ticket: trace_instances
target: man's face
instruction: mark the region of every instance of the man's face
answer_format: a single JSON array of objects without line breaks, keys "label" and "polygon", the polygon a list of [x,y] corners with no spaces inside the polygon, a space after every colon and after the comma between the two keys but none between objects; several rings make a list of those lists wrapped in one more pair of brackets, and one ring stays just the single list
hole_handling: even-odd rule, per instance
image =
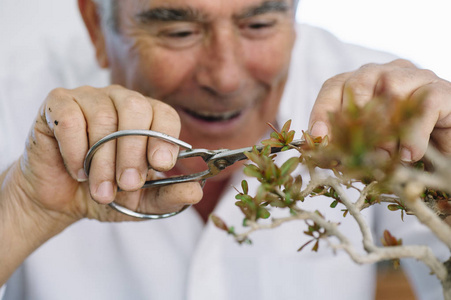
[{"label": "man's face", "polygon": [[117,32],[105,30],[109,64],[112,72],[112,82],[165,102],[175,108],[180,115],[182,126],[181,139],[197,147],[213,149],[222,148],[232,149],[251,145],[258,142],[268,129],[267,122],[274,122],[279,103],[287,77],[291,51],[295,38],[292,0],[150,0],[118,1]]}]

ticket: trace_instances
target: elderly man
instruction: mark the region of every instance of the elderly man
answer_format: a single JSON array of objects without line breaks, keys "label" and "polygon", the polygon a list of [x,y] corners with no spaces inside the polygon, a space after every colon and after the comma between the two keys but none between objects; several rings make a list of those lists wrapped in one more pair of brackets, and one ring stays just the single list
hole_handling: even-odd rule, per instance
[{"label": "elderly man", "polygon": [[[451,85],[431,72],[418,69],[409,62],[380,53],[341,43],[326,33],[317,29],[295,25],[296,0],[199,0],[105,1],[79,0],[79,7],[93,44],[99,66],[110,70],[112,84],[101,89],[85,86],[71,90],[59,88],[50,92],[41,107],[29,135],[23,155],[1,174],[0,215],[0,285],[5,284],[5,299],[268,299],[369,299],[373,292],[373,268],[356,266],[342,252],[333,258],[327,249],[317,254],[295,254],[299,241],[294,238],[302,232],[296,225],[259,235],[253,247],[240,247],[216,230],[206,219],[213,210],[238,224],[240,216],[233,204],[233,193],[228,188],[242,180],[238,165],[229,168],[202,188],[198,183],[186,183],[150,189],[140,189],[146,179],[178,173],[193,173],[201,169],[197,161],[176,161],[178,148],[161,140],[127,136],[104,145],[94,157],[88,179],[83,168],[83,161],[89,147],[105,135],[122,129],[150,129],[178,137],[196,147],[209,148],[237,148],[255,144],[268,133],[267,122],[278,124],[292,118],[296,129],[308,128],[314,136],[328,134],[327,112],[340,109],[348,100],[342,91],[346,88],[353,90],[360,105],[382,91],[396,97],[411,97],[429,91],[424,114],[410,139],[401,142],[402,158],[409,163],[422,157],[430,139],[445,153],[451,152],[449,141]],[[187,204],[197,204],[175,218],[149,222],[101,223],[88,220],[95,219],[106,222],[135,221],[105,206],[112,201],[139,212],[162,213],[177,211]],[[417,272],[419,292],[425,297],[441,294],[433,278]],[[358,230],[345,222],[342,228],[359,242]],[[383,215],[370,214],[367,219],[390,225]],[[428,234],[412,222],[412,235]],[[386,148],[388,154],[396,149]]]}]

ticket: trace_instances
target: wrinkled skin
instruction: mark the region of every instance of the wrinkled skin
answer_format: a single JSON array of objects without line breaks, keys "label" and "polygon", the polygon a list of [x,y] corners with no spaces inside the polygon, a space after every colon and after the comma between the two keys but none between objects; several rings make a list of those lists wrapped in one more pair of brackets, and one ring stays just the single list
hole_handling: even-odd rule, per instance
[{"label": "wrinkled skin", "polygon": [[451,155],[451,83],[438,77],[430,70],[419,69],[409,61],[399,59],[386,64],[371,64],[365,65],[353,72],[340,74],[331,78],[325,82],[318,96],[310,116],[309,127],[313,135],[323,136],[329,133],[330,125],[327,112],[340,110],[348,104],[350,92],[354,95],[354,99],[358,105],[363,105],[376,96],[384,94],[394,101],[398,101],[406,99],[425,96],[421,109],[422,114],[409,129],[408,135],[401,141],[399,150],[395,145],[386,145],[383,149],[389,155],[396,151],[401,151],[401,158],[406,162],[417,161],[423,157],[430,142],[443,153],[447,155]]}]

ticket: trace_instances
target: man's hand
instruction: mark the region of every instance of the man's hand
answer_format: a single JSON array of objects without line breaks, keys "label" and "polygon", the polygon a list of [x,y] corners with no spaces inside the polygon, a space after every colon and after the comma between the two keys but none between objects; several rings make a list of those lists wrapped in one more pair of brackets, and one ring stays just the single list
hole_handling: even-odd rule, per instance
[{"label": "man's hand", "polygon": [[[451,154],[451,83],[436,76],[433,72],[415,67],[411,62],[404,60],[396,60],[390,63],[381,65],[375,64],[367,64],[356,71],[338,75],[326,81],[320,91],[310,116],[309,126],[311,134],[315,136],[323,136],[330,133],[330,124],[328,120],[328,112],[340,110],[347,105],[351,92],[357,105],[363,105],[378,95],[384,95],[395,101],[426,95],[422,105],[422,115],[412,127],[410,135],[400,142],[401,158],[407,162],[416,161],[423,158],[430,140],[442,153]],[[384,150],[391,152],[399,150],[392,145],[388,145]]]},{"label": "man's hand", "polygon": [[[99,149],[93,159],[88,180],[84,173],[83,164],[86,153],[93,144],[106,135],[118,130],[135,129],[149,129],[178,137],[180,129],[180,121],[178,115],[170,106],[119,86],[111,86],[103,89],[84,87],[72,90],[58,89],[51,92],[43,104],[30,132],[25,151],[19,160],[0,176],[0,237],[2,241],[0,249],[0,263],[4,271],[0,271],[0,286],[25,257],[46,240],[81,218],[92,218],[105,221],[137,220],[115,211],[105,204],[115,201],[132,210],[156,214],[177,211],[187,204],[194,204],[202,198],[202,189],[198,183],[185,183],[149,189],[140,189],[146,180],[156,176],[155,171],[149,171],[148,166],[157,171],[169,171],[177,161],[178,147],[162,140],[144,137],[131,136],[108,142]],[[118,186],[126,192],[117,192]]]},{"label": "man's hand", "polygon": [[[63,212],[71,215],[76,219],[84,217],[99,219],[103,221],[123,220],[123,216],[114,214],[104,205],[116,199],[122,204],[130,208],[145,212],[160,213],[175,211],[187,204],[191,204],[200,200],[202,192],[198,183],[183,184],[151,189],[139,190],[148,177],[154,177],[156,173],[147,170],[149,164],[154,171],[169,171],[177,160],[178,146],[153,138],[130,136],[106,143],[96,153],[92,161],[88,183],[83,183],[86,179],[83,168],[83,162],[88,149],[101,138],[117,130],[136,129],[149,129],[178,137],[180,130],[180,121],[176,112],[169,106],[159,101],[147,98],[136,92],[117,86],[111,86],[103,89],[84,87],[73,90],[58,89],[51,92],[42,107],[30,136],[25,154],[22,160],[21,169],[28,188],[24,188],[29,198],[44,209]],[[117,186],[126,192],[117,193]]]}]

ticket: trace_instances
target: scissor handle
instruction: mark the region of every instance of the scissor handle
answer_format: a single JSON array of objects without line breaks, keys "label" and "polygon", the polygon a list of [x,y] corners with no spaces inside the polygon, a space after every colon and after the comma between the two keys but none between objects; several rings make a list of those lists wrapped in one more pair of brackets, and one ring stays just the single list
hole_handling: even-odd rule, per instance
[{"label": "scissor handle", "polygon": [[[222,170],[240,160],[246,159],[244,152],[251,152],[253,147],[231,150],[223,149],[219,150],[193,149],[191,145],[178,139],[156,131],[148,130],[121,130],[113,133],[102,138],[90,148],[85,158],[84,165],[85,174],[89,176],[89,173],[93,156],[100,147],[107,142],[125,136],[145,136],[158,138],[182,147],[187,150],[179,153],[178,159],[193,157],[201,157],[206,163],[208,167],[205,171],[193,174],[172,177],[154,180],[146,181],[142,188],[146,188],[186,182],[199,181],[203,187],[206,179],[217,174]],[[145,219],[158,219],[167,218],[178,214],[188,208],[190,205],[184,206],[180,211],[163,214],[152,214],[135,212],[117,204],[113,201],[108,205],[121,213],[134,217]],[[302,140],[296,140],[289,144],[297,147],[305,142]],[[283,148],[279,147],[271,147],[271,153],[278,152]],[[265,146],[256,146],[259,151]]]},{"label": "scissor handle", "polygon": [[[87,176],[89,176],[90,169],[92,160],[97,150],[104,144],[112,140],[116,139],[120,137],[129,136],[145,136],[158,138],[174,144],[179,146],[185,149],[191,150],[192,146],[185,142],[178,139],[162,133],[150,130],[122,130],[110,134],[101,139],[92,146],[89,150],[85,158],[84,165],[84,169]],[[162,214],[158,214],[140,213],[133,211],[122,206],[117,204],[113,201],[114,202],[109,203],[109,206],[118,211],[124,214],[134,217],[144,219],[159,219],[171,217],[178,214],[188,208],[191,205],[185,205],[180,211]],[[155,186],[158,184],[150,184],[149,185],[147,181],[148,186]]]}]

